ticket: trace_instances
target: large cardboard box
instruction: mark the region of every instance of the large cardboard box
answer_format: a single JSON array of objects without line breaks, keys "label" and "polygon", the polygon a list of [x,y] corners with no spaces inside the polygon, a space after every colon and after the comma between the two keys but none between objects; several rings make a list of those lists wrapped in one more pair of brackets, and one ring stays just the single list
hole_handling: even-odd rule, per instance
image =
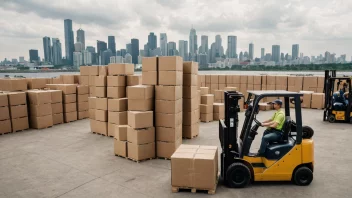
[{"label": "large cardboard box", "polygon": [[76,91],[76,89],[77,85],[73,84],[58,84],[60,85],[56,85],[57,89],[58,90],[62,90],[63,94],[67,95],[68,94],[76,94],[77,89]]},{"label": "large cardboard box", "polygon": [[110,76],[119,75],[133,75],[134,73],[134,64],[120,63],[110,63],[108,66],[108,72]]},{"label": "large cardboard box", "polygon": [[157,157],[160,157],[170,159],[172,155],[176,150],[182,143],[182,138],[179,138],[177,141],[173,142],[169,142],[157,141]]},{"label": "large cardboard box", "polygon": [[142,74],[142,84],[147,85],[157,85],[158,83],[158,72],[156,71],[147,71],[149,72],[143,71]]},{"label": "large cardboard box", "polygon": [[129,86],[127,87],[128,99],[149,99],[154,98],[154,88],[153,86],[145,85],[137,85],[135,86]]},{"label": "large cardboard box", "polygon": [[122,141],[115,139],[114,140],[114,151],[115,155],[121,156],[123,157],[127,157],[127,143],[126,141]]},{"label": "large cardboard box", "polygon": [[[24,117],[28,117],[28,114],[27,105],[18,105],[16,106],[10,106],[10,113],[11,119],[19,118]],[[51,109],[52,108],[48,109],[51,110]]]},{"label": "large cardboard box", "polygon": [[186,74],[198,74],[198,62],[186,61],[187,62],[183,62],[183,73]]},{"label": "large cardboard box", "polygon": [[185,112],[184,110],[183,115],[183,125],[191,125],[199,122],[199,109],[196,109],[196,110],[189,112]]},{"label": "large cardboard box", "polygon": [[205,94],[207,95],[202,95],[201,98],[201,104],[203,104],[212,105],[214,102],[214,95],[212,94]]},{"label": "large cardboard box", "polygon": [[73,111],[75,112],[67,112],[69,113],[65,112],[64,115],[64,119],[65,123],[72,122],[72,121],[76,121],[78,119],[77,116],[77,111]]},{"label": "large cardboard box", "polygon": [[71,103],[76,103],[77,100],[76,95],[77,94],[69,94],[67,95],[63,95],[63,102],[64,104]]},{"label": "large cardboard box", "polygon": [[178,139],[182,137],[182,129],[183,129],[182,125],[180,125],[174,128],[158,127],[156,127],[156,140],[159,141],[170,142],[174,142],[178,140]]},{"label": "large cardboard box", "polygon": [[126,76],[108,76],[107,79],[107,86],[110,87],[125,87],[126,85]]},{"label": "large cardboard box", "polygon": [[168,100],[173,101],[178,100],[182,98],[182,86],[156,86],[155,89],[155,99],[158,100]]},{"label": "large cardboard box", "polygon": [[89,75],[92,76],[98,76],[99,74],[99,66],[90,66],[89,69]]},{"label": "large cardboard box", "polygon": [[175,101],[171,100],[155,100],[155,112],[158,113],[167,113],[172,114],[181,112],[183,107],[182,106],[182,99],[180,99]]},{"label": "large cardboard box", "polygon": [[107,88],[105,87],[95,87],[95,95],[96,97],[105,98],[107,97]]},{"label": "large cardboard box", "polygon": [[119,125],[126,125],[128,123],[127,118],[127,113],[126,111],[122,112],[113,112],[109,111],[108,114],[108,122]]},{"label": "large cardboard box", "polygon": [[[95,97],[89,97],[88,100],[89,105],[89,109],[96,109],[96,104],[97,98]],[[103,108],[102,110],[104,110]]]},{"label": "large cardboard box", "polygon": [[12,132],[11,121],[12,120],[0,120],[0,127],[1,125],[0,130],[0,134],[8,133]]},{"label": "large cardboard box", "polygon": [[78,112],[78,120],[89,118],[89,112],[87,109],[86,111],[82,111]]},{"label": "large cardboard box", "polygon": [[91,86],[93,87],[89,87],[89,96],[92,97],[96,97],[95,90],[95,86]]},{"label": "large cardboard box", "polygon": [[9,105],[12,106],[18,105],[27,104],[26,97],[26,93],[24,92],[10,92],[12,93],[8,93]]},{"label": "large cardboard box", "polygon": [[74,75],[60,75],[61,81],[63,84],[75,84]]},{"label": "large cardboard box", "polygon": [[318,77],[312,76],[304,76],[303,81],[303,90],[308,91],[310,87],[311,88],[317,88],[318,86]]},{"label": "large cardboard box", "polygon": [[81,103],[77,103],[77,111],[80,112],[84,111],[88,111],[89,107],[88,102],[79,102]]},{"label": "large cardboard box", "polygon": [[198,80],[197,75],[193,74],[183,74],[183,86],[196,86],[198,85],[198,81],[196,80]]},{"label": "large cardboard box", "polygon": [[5,91],[23,91],[27,90],[27,80],[25,79],[0,79],[0,90]]},{"label": "large cardboard box", "polygon": [[110,137],[114,137],[116,132],[116,126],[120,126],[109,122],[108,122],[108,130],[107,135]]},{"label": "large cardboard box", "polygon": [[12,131],[15,132],[27,129],[29,128],[28,117],[21,117],[23,118],[19,118],[11,119],[12,127]]},{"label": "large cardboard box", "polygon": [[100,76],[107,76],[108,74],[108,67],[106,66],[100,66],[98,67],[99,75]]},{"label": "large cardboard box", "polygon": [[198,122],[196,123],[195,123],[191,125],[183,125],[182,137],[186,138],[191,139],[199,135],[199,122]]},{"label": "large cardboard box", "polygon": [[28,87],[28,89],[41,89],[46,88],[47,80],[47,78],[29,78],[31,79],[27,79]]},{"label": "large cardboard box", "polygon": [[31,116],[30,119],[30,124],[31,128],[37,129],[41,129],[46,128],[52,126],[53,126],[53,119],[52,115],[47,115],[45,116],[37,117]]},{"label": "large cardboard box", "polygon": [[209,87],[200,87],[201,94],[200,92],[201,95],[205,95],[209,94]]},{"label": "large cardboard box", "polygon": [[161,56],[163,57],[158,57],[158,70],[161,71],[183,71],[183,58],[179,56]]},{"label": "large cardboard box", "polygon": [[89,76],[79,76],[79,84],[82,85],[89,85]]},{"label": "large cardboard box", "polygon": [[325,94],[323,93],[313,93],[312,96],[311,108],[318,109],[323,109],[324,107],[324,100]]},{"label": "large cardboard box", "polygon": [[80,95],[89,94],[89,87],[86,85],[78,85],[77,88],[77,94]]},{"label": "large cardboard box", "polygon": [[130,159],[137,160],[151,159],[155,158],[155,142],[146,144],[139,145],[131,143],[128,142],[127,151],[128,149],[128,156]]},{"label": "large cardboard box", "polygon": [[101,121],[106,122],[108,121],[108,111],[104,110],[100,110],[96,109],[95,112],[95,118],[97,121]]},{"label": "large cardboard box", "polygon": [[2,120],[6,120],[10,119],[10,114],[8,106],[3,106],[5,107],[0,107],[0,121]]},{"label": "large cardboard box", "polygon": [[213,113],[213,104],[208,105],[202,104],[199,105],[200,109],[200,113],[203,114]]},{"label": "large cardboard box", "polygon": [[185,99],[189,99],[197,97],[197,86],[183,86],[183,98]]},{"label": "large cardboard box", "polygon": [[64,110],[65,113],[72,112],[77,112],[77,107],[76,103],[70,103],[66,104],[63,104]]},{"label": "large cardboard box", "polygon": [[61,103],[53,103],[52,105],[51,103],[52,113],[53,114],[63,113],[63,104]]},{"label": "large cardboard box", "polygon": [[140,85],[142,80],[142,76],[140,75],[130,75],[132,76],[127,76],[127,86],[131,86]]},{"label": "large cardboard box", "polygon": [[51,103],[62,103],[63,99],[63,95],[61,90],[48,90],[49,93],[50,91],[51,97]]},{"label": "large cardboard box", "polygon": [[[108,99],[106,98],[90,98],[89,105],[91,105],[91,100],[92,102],[92,106],[89,106],[90,109],[108,110]],[[95,100],[95,106],[94,104],[93,100],[94,102]]]},{"label": "large cardboard box", "polygon": [[153,111],[148,111],[144,112],[138,111],[128,111],[128,125],[133,128],[137,129],[140,128],[146,128],[153,127]]},{"label": "large cardboard box", "polygon": [[219,76],[217,75],[211,75],[211,84],[219,84]]},{"label": "large cardboard box", "polygon": [[182,125],[182,112],[175,114],[155,113],[155,116],[156,122],[155,126],[158,127],[166,127],[175,128],[180,125]]},{"label": "large cardboard box", "polygon": [[88,69],[91,67],[87,66],[80,66],[80,75],[83,76],[89,76],[90,71],[89,73],[90,70]]},{"label": "large cardboard box", "polygon": [[129,127],[127,129],[127,141],[131,143],[140,145],[141,144],[145,144],[155,142],[155,128],[153,127],[142,129],[136,129]]},{"label": "large cardboard box", "polygon": [[183,111],[188,112],[195,111],[193,110],[199,109],[199,100],[196,96],[195,98],[189,99],[183,99]]},{"label": "large cardboard box", "polygon": [[216,113],[224,114],[225,110],[224,105],[224,103],[214,103],[213,106],[213,112]]},{"label": "large cardboard box", "polygon": [[110,98],[114,98],[116,99],[121,98],[125,98],[126,96],[126,88],[124,87],[107,87],[107,97]]},{"label": "large cardboard box", "polygon": [[93,120],[97,119],[95,117],[95,109],[89,109],[89,118],[91,119],[95,119]]},{"label": "large cardboard box", "polygon": [[200,118],[201,122],[208,122],[213,121],[213,113],[211,113],[205,114],[201,113]]},{"label": "large cardboard box", "polygon": [[95,86],[95,77],[97,76],[89,76],[89,86]]},{"label": "large cardboard box", "polygon": [[103,122],[91,119],[90,122],[91,133],[92,132],[98,133],[100,134],[107,135],[108,128],[108,124],[107,122]]},{"label": "large cardboard box", "polygon": [[122,141],[127,141],[127,131],[129,127],[128,125],[115,125],[115,133],[114,135],[115,139]]},{"label": "large cardboard box", "polygon": [[226,84],[226,75],[221,74],[219,75],[218,76],[219,80],[219,84]]},{"label": "large cardboard box", "polygon": [[300,93],[303,93],[303,100],[302,105],[301,103],[302,108],[311,108],[312,94],[315,92],[309,91],[300,91]]},{"label": "large cardboard box", "polygon": [[214,96],[214,100],[224,100],[224,90],[215,90]]},{"label": "large cardboard box", "polygon": [[59,114],[54,114],[52,115],[53,121],[53,125],[60,124],[62,124],[64,121],[63,117],[63,113],[57,113]]},{"label": "large cardboard box", "polygon": [[108,110],[111,111],[119,112],[123,111],[127,111],[128,103],[126,102],[128,102],[127,98],[121,98],[119,99],[108,99]]},{"label": "large cardboard box", "polygon": [[83,94],[81,95],[77,95],[77,100],[78,104],[80,102],[88,102],[88,94]]},{"label": "large cardboard box", "polygon": [[0,105],[1,107],[5,106],[9,106],[8,96],[7,93],[0,93]]},{"label": "large cardboard box", "polygon": [[183,81],[183,75],[182,71],[160,71],[159,73],[158,80],[158,84],[161,85],[171,85],[173,86],[182,85]]},{"label": "large cardboard box", "polygon": [[128,110],[131,111],[150,111],[154,109],[154,99],[128,99]]},{"label": "large cardboard box", "polygon": [[142,60],[142,70],[143,72],[148,71],[157,71],[157,61],[158,63],[157,57],[143,57]]}]

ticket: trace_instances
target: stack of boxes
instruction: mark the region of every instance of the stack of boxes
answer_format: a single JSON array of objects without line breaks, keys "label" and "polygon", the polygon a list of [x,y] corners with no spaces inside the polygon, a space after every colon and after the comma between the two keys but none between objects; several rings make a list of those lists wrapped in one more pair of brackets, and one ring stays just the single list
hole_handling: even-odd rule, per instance
[{"label": "stack of boxes", "polygon": [[205,87],[208,87],[209,88],[209,92],[210,92],[211,84],[211,76],[213,75],[205,75]]},{"label": "stack of boxes", "polygon": [[219,76],[217,75],[211,75],[210,78],[210,83],[211,81],[210,88],[210,92],[211,94],[215,94],[215,90],[219,90]]},{"label": "stack of boxes", "polygon": [[325,94],[323,93],[313,93],[312,95],[311,108],[314,109],[322,109],[324,108],[325,98]]},{"label": "stack of boxes", "polygon": [[63,103],[62,97],[63,95],[61,90],[48,90],[48,92],[50,92],[51,96],[52,118],[53,116],[53,125],[62,124],[64,121],[63,110],[63,106],[62,101]]},{"label": "stack of boxes", "polygon": [[[114,135],[117,133],[119,127],[128,125],[127,124],[127,112],[128,102],[127,98],[122,98],[114,99],[110,98],[112,99],[108,99],[108,110],[109,114],[113,119],[115,116],[116,120],[110,119],[110,121],[108,124],[108,136],[118,138]],[[118,140],[123,141],[127,141],[127,139],[117,139]],[[122,136],[125,137],[127,138],[127,136]],[[113,122],[115,123],[110,123]]]},{"label": "stack of boxes", "polygon": [[255,76],[253,77],[254,79],[253,81],[254,87],[253,86],[254,90],[262,90],[262,76]]},{"label": "stack of boxes", "polygon": [[90,70],[90,66],[81,66],[80,69],[79,84],[81,85],[85,85],[89,86],[89,80]]},{"label": "stack of boxes", "polygon": [[10,110],[10,114],[12,126],[12,131],[15,132],[24,130],[29,128],[28,117],[26,94],[25,92],[9,92],[8,95]]},{"label": "stack of boxes", "polygon": [[305,76],[303,79],[303,90],[306,91],[310,91],[317,92],[318,84],[318,78],[313,76]]},{"label": "stack of boxes", "polygon": [[239,90],[240,90],[241,82],[241,76],[237,75],[233,75],[232,78],[232,85],[229,87],[235,87]]},{"label": "stack of boxes", "polygon": [[214,103],[213,106],[213,120],[217,121],[221,119],[224,119],[225,115],[224,108],[224,103]]},{"label": "stack of boxes", "polygon": [[242,94],[246,97],[247,97],[247,88],[248,80],[248,76],[244,75],[241,75],[240,78],[240,84],[239,88],[240,87],[239,89]]},{"label": "stack of boxes", "polygon": [[28,78],[30,79],[26,79],[28,84],[28,89],[42,89],[46,88],[46,84],[48,84],[48,80],[50,79],[46,78]]},{"label": "stack of boxes", "polygon": [[326,77],[317,77],[318,79],[317,92],[320,93],[324,93],[324,86],[325,82],[324,84],[325,78]]},{"label": "stack of boxes", "polygon": [[[199,104],[200,104],[198,90],[197,91],[198,77],[197,78],[198,70],[198,63],[194,62],[184,62],[183,65],[183,107],[182,112],[183,110],[183,114],[182,129],[183,127],[182,137],[185,138],[191,139],[198,136],[199,132],[199,119],[200,115]],[[182,106],[182,101],[180,103]]]},{"label": "stack of boxes", "polygon": [[9,108],[8,97],[9,96],[5,93],[0,93],[0,129],[0,134],[8,133],[12,132],[12,131]]},{"label": "stack of boxes", "polygon": [[78,85],[73,84],[60,84],[62,85],[57,85],[57,89],[62,91],[63,97],[64,122],[66,123],[70,122],[78,120],[77,119],[77,99],[76,94],[77,92],[76,87]]},{"label": "stack of boxes", "polygon": [[288,88],[288,76],[276,76],[275,85],[275,90],[287,90]]},{"label": "stack of boxes", "polygon": [[47,128],[53,126],[52,100],[51,99],[52,95],[50,91],[36,90],[32,90],[34,91],[29,91],[27,92],[29,104],[30,114],[30,127],[36,129],[40,129]]},{"label": "stack of boxes", "polygon": [[204,95],[201,95],[200,113],[200,118],[201,122],[208,122],[213,121],[213,111],[214,95],[212,94],[208,94]]},{"label": "stack of boxes", "polygon": [[254,90],[254,76],[250,75],[248,76],[247,77],[247,90]]},{"label": "stack of boxes", "polygon": [[5,79],[0,79],[0,90],[3,91],[26,91],[27,89],[27,80],[25,79],[19,79],[7,78]]},{"label": "stack of boxes", "polygon": [[215,90],[214,97],[214,102],[217,103],[224,103],[224,90]]},{"label": "stack of boxes", "polygon": [[88,85],[78,85],[77,88],[77,106],[78,116],[78,120],[84,119],[89,117],[89,106],[88,101],[89,89]]},{"label": "stack of boxes", "polygon": [[311,91],[300,91],[300,93],[303,93],[303,100],[302,105],[301,103],[302,108],[311,108],[312,94],[315,92]]},{"label": "stack of boxes", "polygon": [[[89,79],[88,77],[89,85],[89,95],[90,97],[94,97],[96,96],[95,93],[95,79],[97,75],[98,77],[99,73],[99,66],[89,66]],[[84,74],[87,74],[87,72],[84,72]]]},{"label": "stack of boxes", "polygon": [[297,92],[301,91],[303,86],[303,77],[299,76],[289,76],[288,79],[288,85],[287,89],[288,91]]}]

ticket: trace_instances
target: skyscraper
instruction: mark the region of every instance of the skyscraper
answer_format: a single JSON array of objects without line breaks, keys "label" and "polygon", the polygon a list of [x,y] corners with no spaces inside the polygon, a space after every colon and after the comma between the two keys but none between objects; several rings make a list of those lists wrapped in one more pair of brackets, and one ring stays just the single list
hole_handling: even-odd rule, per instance
[{"label": "skyscraper", "polygon": [[66,19],[64,20],[64,24],[65,42],[65,49],[66,59],[68,62],[68,64],[73,65],[73,60],[74,42],[74,37],[72,27],[72,20],[70,19]]},{"label": "skyscraper", "polygon": [[272,61],[276,62],[276,63],[280,61],[280,45],[273,45],[272,48]]},{"label": "skyscraper", "polygon": [[107,44],[106,42],[97,40],[97,57],[98,55],[97,59],[99,60],[100,58],[101,62],[97,61],[98,64],[102,64],[103,62],[104,57],[103,56],[103,52],[107,50]]},{"label": "skyscraper", "polygon": [[103,51],[101,59],[101,64],[104,65],[108,65],[110,62],[110,58],[112,55],[112,53],[110,49],[106,49],[108,50]]},{"label": "skyscraper", "polygon": [[284,59],[285,61],[285,54],[283,53],[281,53],[281,58],[279,59],[283,61]]},{"label": "skyscraper", "polygon": [[149,50],[153,50],[157,48],[157,37],[152,31],[148,36],[148,46]]},{"label": "skyscraper", "polygon": [[185,49],[184,51],[185,47],[184,44],[185,44],[184,40],[179,40],[178,50],[179,52],[179,56],[181,56],[185,61]]},{"label": "skyscraper", "polygon": [[82,64],[83,66],[83,57],[81,52],[74,52],[73,55],[74,55],[73,58],[73,66],[77,67],[75,68],[78,69]]},{"label": "skyscraper", "polygon": [[48,36],[44,37],[43,38],[43,44],[44,54],[44,58],[45,62],[52,62],[52,57],[51,48],[50,37],[46,37]]},{"label": "skyscraper", "polygon": [[261,48],[261,59],[264,59],[265,55],[265,48]]},{"label": "skyscraper", "polygon": [[62,63],[62,47],[59,39],[57,38],[52,38],[52,59],[53,59],[52,61],[54,65],[61,65]]},{"label": "skyscraper", "polygon": [[230,58],[237,58],[237,36],[228,36],[228,52],[227,57]]},{"label": "skyscraper", "polygon": [[132,45],[133,44],[129,43],[127,44],[126,45],[126,52],[130,54],[132,54]]},{"label": "skyscraper", "polygon": [[196,30],[193,28],[191,28],[189,38],[189,52],[191,56],[191,59],[194,60],[195,55],[196,57],[198,47],[197,42],[197,37]]},{"label": "skyscraper", "polygon": [[82,30],[81,28],[77,30],[77,33],[76,42],[78,42],[82,43],[82,48],[84,51],[85,47],[85,34],[84,30]]},{"label": "skyscraper", "polygon": [[92,53],[95,53],[95,47],[91,46],[87,46],[86,49],[88,51]]},{"label": "skyscraper", "polygon": [[131,49],[132,63],[134,64],[138,64],[139,48],[139,40],[137,39],[131,39]]},{"label": "skyscraper", "polygon": [[292,60],[298,59],[299,55],[298,57],[299,53],[299,44],[296,44],[292,45]]},{"label": "skyscraper", "polygon": [[78,52],[82,52],[84,50],[83,45],[82,43],[78,42],[74,44],[74,48],[75,50],[73,51]]},{"label": "skyscraper", "polygon": [[254,45],[255,44],[251,43],[249,45],[249,60],[253,60],[254,58]]},{"label": "skyscraper", "polygon": [[208,36],[204,35],[202,35],[201,38],[201,45],[199,54],[200,53],[204,53],[208,54],[209,47],[208,44]]},{"label": "skyscraper", "polygon": [[175,56],[176,54],[176,43],[174,42],[169,42],[167,46],[168,50],[168,56]]},{"label": "skyscraper", "polygon": [[162,54],[162,56],[166,56],[168,55],[167,51],[168,53],[167,44],[167,34],[165,33],[160,33],[160,46]]},{"label": "skyscraper", "polygon": [[108,49],[110,49],[112,53],[113,56],[117,55],[116,54],[116,49],[115,36],[108,36]]},{"label": "skyscraper", "polygon": [[38,50],[32,49],[29,50],[30,63],[32,63],[40,61],[39,58],[38,54]]}]

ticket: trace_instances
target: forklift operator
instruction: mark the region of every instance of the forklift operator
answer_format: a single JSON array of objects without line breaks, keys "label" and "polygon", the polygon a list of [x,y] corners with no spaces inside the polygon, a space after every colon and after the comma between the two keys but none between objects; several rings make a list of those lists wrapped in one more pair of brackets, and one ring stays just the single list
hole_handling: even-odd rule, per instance
[{"label": "forklift operator", "polygon": [[281,109],[282,103],[283,102],[279,99],[276,100],[271,103],[273,104],[276,111],[272,118],[266,121],[262,122],[262,127],[268,127],[264,132],[262,139],[260,148],[258,152],[258,156],[264,156],[265,151],[269,142],[273,142],[278,141],[282,138],[283,132],[282,133],[282,128],[285,122],[285,114],[283,110]]}]

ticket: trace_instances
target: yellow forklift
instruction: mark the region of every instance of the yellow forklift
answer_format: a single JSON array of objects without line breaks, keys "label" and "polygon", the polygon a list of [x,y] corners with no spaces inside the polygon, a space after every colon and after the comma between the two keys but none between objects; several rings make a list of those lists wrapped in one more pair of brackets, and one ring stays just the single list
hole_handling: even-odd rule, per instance
[{"label": "yellow forklift", "polygon": [[343,122],[352,123],[352,92],[351,81],[352,77],[343,76],[338,78],[336,75],[336,70],[326,70],[325,72],[324,91],[325,95],[324,114],[323,120],[331,123],[338,122]]},{"label": "yellow forklift", "polygon": [[[242,93],[234,91],[228,91],[224,93],[225,97],[225,119],[219,121],[219,137],[221,144],[221,178],[225,184],[230,187],[237,188],[245,187],[252,182],[261,181],[291,181],[297,185],[305,186],[310,184],[313,180],[314,160],[314,142],[312,139],[314,132],[309,126],[302,126],[301,103],[301,98],[303,94],[294,92],[282,91],[249,91],[248,97],[245,103],[248,107],[246,110],[244,123],[241,132],[238,137],[238,125],[239,121],[238,112],[240,112],[239,100],[244,97]],[[270,142],[263,157],[260,157],[249,152],[253,141],[256,137],[257,131],[261,124],[255,117],[259,112],[259,104],[260,100],[267,97],[284,97],[285,121],[283,128],[283,136],[281,140],[276,142]],[[295,111],[295,119],[291,119],[290,108],[289,103],[291,102],[295,107],[291,110]]]}]

